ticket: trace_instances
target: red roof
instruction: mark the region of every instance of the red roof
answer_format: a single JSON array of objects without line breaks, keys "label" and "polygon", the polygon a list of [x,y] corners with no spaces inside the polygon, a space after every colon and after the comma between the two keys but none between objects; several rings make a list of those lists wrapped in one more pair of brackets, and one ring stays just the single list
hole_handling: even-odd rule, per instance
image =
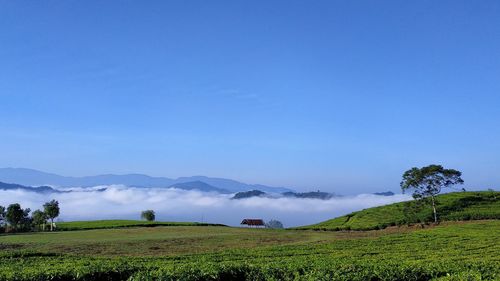
[{"label": "red roof", "polygon": [[244,224],[252,226],[262,226],[264,225],[264,221],[261,219],[245,219],[241,222],[242,226]]}]

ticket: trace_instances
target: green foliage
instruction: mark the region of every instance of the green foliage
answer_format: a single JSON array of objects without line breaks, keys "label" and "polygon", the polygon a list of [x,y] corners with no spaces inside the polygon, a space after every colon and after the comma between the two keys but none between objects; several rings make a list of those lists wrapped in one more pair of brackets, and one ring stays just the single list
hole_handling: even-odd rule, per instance
[{"label": "green foliage", "polygon": [[401,183],[401,187],[403,191],[410,189],[414,189],[414,197],[419,198],[423,198],[436,195],[440,193],[442,188],[443,188],[458,184],[463,184],[464,182],[459,171],[451,169],[445,169],[440,165],[430,165],[425,167],[419,168],[414,167],[403,174],[403,179]]},{"label": "green foliage", "polygon": [[44,211],[39,210],[35,210],[32,214],[32,219],[33,225],[39,228],[41,227],[39,226],[43,226],[43,230],[44,227],[47,222],[47,216]]},{"label": "green foliage", "polygon": [[58,201],[54,200],[50,200],[52,201],[46,203],[43,205],[44,209],[44,213],[46,214],[47,218],[51,220],[51,231],[53,231],[53,220],[57,217],[59,216],[60,210]]},{"label": "green foliage", "polygon": [[461,172],[451,169],[445,169],[440,165],[430,165],[425,167],[419,168],[414,167],[403,174],[403,179],[401,183],[401,187],[403,192],[407,190],[414,190],[412,195],[415,200],[421,200],[420,204],[428,203],[432,206],[434,222],[438,221],[435,196],[441,192],[442,188],[449,187],[458,184],[463,184],[464,182],[461,177]]},{"label": "green foliage", "polygon": [[[385,231],[371,232],[350,232],[277,231],[262,229],[241,229],[218,227],[202,229],[198,227],[139,229],[146,237],[138,240],[128,238],[129,229],[98,230],[100,235],[95,237],[94,243],[104,246],[111,242],[97,238],[104,232],[115,232],[118,245],[133,243],[140,245],[152,238],[147,233],[153,230],[163,232],[153,243],[159,245],[173,239],[176,244],[185,244],[186,253],[169,254],[171,247],[153,257],[120,255],[114,256],[112,251],[98,251],[89,247],[84,255],[58,254],[51,252],[67,239],[72,241],[72,247],[84,247],[88,245],[87,238],[91,231],[80,232],[44,233],[0,237],[0,280],[151,280],[447,280],[498,280],[500,276],[500,261],[497,256],[500,251],[499,221],[481,221],[483,222],[451,223],[419,230],[404,229],[394,232]],[[303,235],[302,240],[291,243],[277,242],[271,245],[242,248],[252,237],[261,235],[270,239],[288,235],[292,236]],[[18,250],[25,242],[32,249],[42,242],[43,236],[66,235],[58,242],[53,238],[45,240],[55,244],[46,250]],[[223,239],[214,241],[216,248],[202,249],[197,246],[205,240],[210,239],[215,235]],[[226,248],[227,237],[233,233],[245,242]],[[31,236],[39,237],[37,243]],[[170,236],[169,232],[175,232],[176,236]],[[71,240],[71,235],[79,238]]]},{"label": "green foliage", "polygon": [[155,219],[155,212],[152,210],[144,210],[146,211],[142,211],[141,216],[141,218],[146,220],[147,221],[154,221]]},{"label": "green foliage", "polygon": [[[49,213],[52,219],[59,215],[59,211],[58,202],[54,200],[45,204],[44,207],[45,211],[37,210],[29,217],[30,209],[22,209],[19,203],[10,204],[6,210],[4,206],[0,206],[0,233],[9,232],[30,231],[34,230],[32,226],[38,227],[40,230],[40,225],[43,225],[43,230],[48,217],[49,219]],[[8,226],[4,225],[7,221]]]},{"label": "green foliage", "polygon": [[[426,223],[433,220],[432,210],[422,205],[422,201],[409,201],[371,208],[363,210],[313,225],[301,227],[299,229],[332,230],[367,230],[382,229],[389,226],[415,224],[416,223]],[[457,192],[438,195],[436,198],[438,203],[436,207],[442,221],[476,220],[483,219],[500,219],[500,192],[496,191],[484,191],[480,192]]]},{"label": "green foliage", "polygon": [[30,219],[29,216],[30,210],[29,208],[25,209],[21,208],[20,204],[16,203],[14,204],[10,204],[7,209],[6,214],[5,213],[6,220],[16,231],[19,230],[24,230],[25,228],[29,228],[30,223]]}]

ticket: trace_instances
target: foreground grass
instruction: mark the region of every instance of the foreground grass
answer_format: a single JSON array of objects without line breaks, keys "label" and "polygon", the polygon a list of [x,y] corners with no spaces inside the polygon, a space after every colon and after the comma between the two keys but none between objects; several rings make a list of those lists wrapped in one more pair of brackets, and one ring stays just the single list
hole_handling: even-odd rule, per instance
[{"label": "foreground grass", "polygon": [[62,231],[71,230],[103,229],[115,228],[136,227],[145,227],[168,226],[225,226],[221,224],[195,223],[197,222],[154,222],[134,220],[96,220],[94,221],[83,221],[63,222],[57,223],[57,229]]},{"label": "foreground grass", "polygon": [[500,276],[500,221],[472,221],[463,223],[445,223],[439,226],[420,229],[394,227],[379,231],[351,232],[329,232],[282,230],[246,229],[223,227],[171,227],[108,229],[51,233],[24,234],[0,237],[0,280],[226,280],[498,280]]},{"label": "foreground grass", "polygon": [[82,256],[169,256],[181,254],[213,252],[228,249],[243,249],[269,245],[299,243],[329,239],[327,235],[313,232],[238,228],[206,226],[177,226],[173,227],[163,227],[145,228],[141,227],[120,229],[100,229],[80,231],[33,233],[25,233],[0,237],[0,249],[4,248],[40,252],[44,253],[67,254]]},{"label": "foreground grass", "polygon": [[[432,221],[432,209],[428,207],[420,210],[410,217],[406,214],[410,213],[407,208],[408,204],[414,205],[414,202],[402,202],[363,210],[313,225],[301,227],[298,229],[329,230],[363,230],[382,229],[391,226],[405,224],[409,222],[416,223],[423,221]],[[437,198],[437,209],[440,220],[445,221],[458,221],[469,220],[492,219],[500,219],[500,192],[494,191],[482,191],[480,192],[457,192],[439,195]]]}]

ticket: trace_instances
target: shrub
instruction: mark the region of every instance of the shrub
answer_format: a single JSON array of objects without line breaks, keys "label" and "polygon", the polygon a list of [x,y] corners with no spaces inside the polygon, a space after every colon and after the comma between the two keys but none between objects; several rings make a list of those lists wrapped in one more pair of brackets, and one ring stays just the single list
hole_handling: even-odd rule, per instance
[{"label": "shrub", "polygon": [[152,210],[146,210],[141,213],[141,218],[144,219],[148,221],[154,221],[155,219],[155,212]]}]

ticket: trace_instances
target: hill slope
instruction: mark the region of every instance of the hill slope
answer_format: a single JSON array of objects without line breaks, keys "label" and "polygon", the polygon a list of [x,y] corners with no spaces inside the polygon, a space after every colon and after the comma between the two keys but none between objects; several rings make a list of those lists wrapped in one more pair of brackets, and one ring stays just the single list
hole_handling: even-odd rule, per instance
[{"label": "hill slope", "polygon": [[[390,226],[411,223],[427,222],[432,220],[432,210],[428,206],[418,209],[414,201],[398,203],[366,209],[348,214],[340,217],[312,225],[300,227],[298,229],[333,230],[365,230],[380,229]],[[500,219],[500,192],[494,191],[483,191],[481,192],[458,192],[439,195],[437,198],[438,202],[437,210],[439,218],[443,221],[456,220],[494,219]]]}]

